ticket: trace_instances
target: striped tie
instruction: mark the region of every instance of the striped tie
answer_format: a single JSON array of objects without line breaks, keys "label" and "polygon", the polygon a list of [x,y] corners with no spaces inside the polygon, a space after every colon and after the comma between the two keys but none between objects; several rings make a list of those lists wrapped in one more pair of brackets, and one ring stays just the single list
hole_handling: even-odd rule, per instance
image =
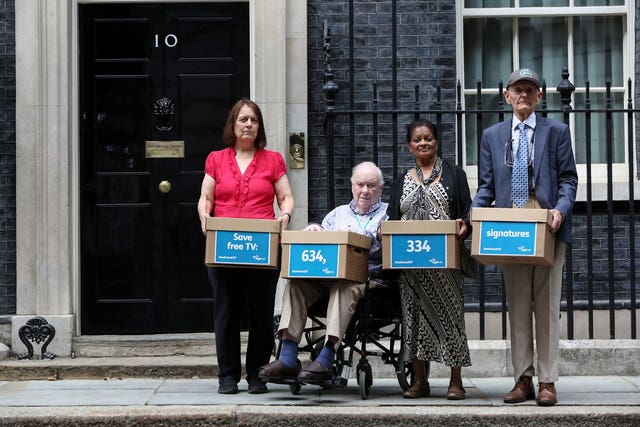
[{"label": "striped tie", "polygon": [[521,122],[518,126],[519,130],[519,142],[518,147],[513,164],[512,173],[512,201],[519,209],[527,202],[528,198],[528,142],[525,130],[525,124]]}]

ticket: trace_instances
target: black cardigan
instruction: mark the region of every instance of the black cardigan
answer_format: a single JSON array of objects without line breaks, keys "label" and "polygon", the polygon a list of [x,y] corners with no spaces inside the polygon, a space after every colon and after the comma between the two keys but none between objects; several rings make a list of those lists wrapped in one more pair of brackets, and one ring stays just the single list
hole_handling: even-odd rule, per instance
[{"label": "black cardigan", "polygon": [[[468,233],[466,237],[471,233],[471,224],[469,220],[469,212],[471,205],[471,197],[466,174],[461,167],[454,165],[443,159],[442,170],[440,181],[444,185],[447,195],[453,202],[451,205],[451,215],[452,219],[462,218],[466,224]],[[400,205],[400,198],[402,194],[404,178],[407,172],[405,170],[394,182],[392,186],[387,214],[390,220],[401,220]]]}]

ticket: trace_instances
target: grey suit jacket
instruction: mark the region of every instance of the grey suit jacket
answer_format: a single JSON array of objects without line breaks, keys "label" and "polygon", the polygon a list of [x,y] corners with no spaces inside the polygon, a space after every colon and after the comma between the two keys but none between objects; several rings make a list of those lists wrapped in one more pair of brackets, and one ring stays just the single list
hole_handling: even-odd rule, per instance
[{"label": "grey suit jacket", "polygon": [[[570,129],[565,124],[537,115],[536,120],[533,174],[535,196],[542,207],[546,209],[558,209],[565,219],[556,237],[563,242],[571,242],[571,214],[575,200],[578,180],[574,156],[571,143]],[[511,180],[512,168],[505,163],[505,149],[511,149],[507,142],[511,140],[511,119],[489,127],[482,134],[479,157],[479,177],[477,193],[472,203],[472,207],[489,207],[495,200],[495,207],[504,208],[512,208],[511,191]]]}]

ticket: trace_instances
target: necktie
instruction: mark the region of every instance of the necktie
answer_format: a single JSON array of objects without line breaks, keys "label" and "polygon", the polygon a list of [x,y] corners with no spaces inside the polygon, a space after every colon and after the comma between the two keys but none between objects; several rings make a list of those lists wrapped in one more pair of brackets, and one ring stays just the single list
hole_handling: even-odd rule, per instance
[{"label": "necktie", "polygon": [[521,122],[518,126],[519,130],[519,142],[517,151],[514,160],[512,170],[512,201],[519,209],[527,202],[528,196],[528,142],[525,130],[525,124]]}]

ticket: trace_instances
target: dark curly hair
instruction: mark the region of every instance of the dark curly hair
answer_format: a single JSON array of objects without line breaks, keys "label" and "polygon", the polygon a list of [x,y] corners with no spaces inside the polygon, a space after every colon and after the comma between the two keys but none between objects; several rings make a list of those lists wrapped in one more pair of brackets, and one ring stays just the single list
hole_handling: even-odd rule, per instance
[{"label": "dark curly hair", "polygon": [[410,123],[407,127],[406,141],[408,144],[411,140],[412,134],[415,129],[419,127],[426,127],[430,129],[436,141],[439,141],[437,129],[435,125],[428,120],[424,119],[418,119]]}]

